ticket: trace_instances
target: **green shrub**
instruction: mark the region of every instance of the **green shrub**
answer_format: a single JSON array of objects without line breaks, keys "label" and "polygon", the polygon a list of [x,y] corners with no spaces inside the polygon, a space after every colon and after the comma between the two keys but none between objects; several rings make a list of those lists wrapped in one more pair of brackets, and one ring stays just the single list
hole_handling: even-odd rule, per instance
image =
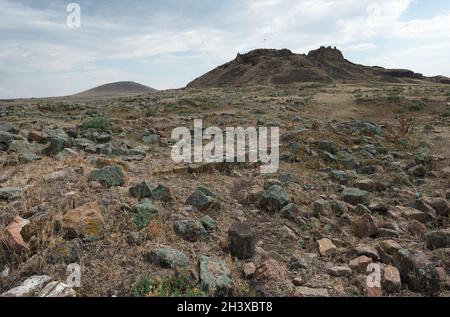
[{"label": "green shrub", "polygon": [[196,280],[186,271],[179,272],[177,271],[172,275],[168,275],[157,277],[151,280],[139,280],[132,289],[132,294],[147,294],[148,296],[159,297],[205,297],[208,295],[201,290]]},{"label": "green shrub", "polygon": [[110,119],[103,117],[97,117],[88,120],[82,123],[80,127],[83,130],[88,130],[90,129],[95,130],[99,132],[106,132],[108,131],[112,128],[112,124]]},{"label": "green shrub", "polygon": [[139,208],[136,212],[134,216],[134,224],[137,228],[141,229],[146,227],[157,215],[156,211],[155,210],[143,208]]},{"label": "green shrub", "polygon": [[410,106],[410,110],[413,111],[421,111],[423,108],[425,104],[423,102],[417,101],[418,102],[414,102],[413,105]]},{"label": "green shrub", "polygon": [[401,94],[403,91],[403,89],[402,89],[398,87],[391,89],[387,94],[387,100],[392,103],[400,103],[404,98]]},{"label": "green shrub", "polygon": [[149,278],[145,276],[142,276],[134,283],[132,287],[131,294],[134,297],[145,297],[151,290],[151,283]]},{"label": "green shrub", "polygon": [[443,114],[443,117],[450,117],[450,110],[446,110]]}]

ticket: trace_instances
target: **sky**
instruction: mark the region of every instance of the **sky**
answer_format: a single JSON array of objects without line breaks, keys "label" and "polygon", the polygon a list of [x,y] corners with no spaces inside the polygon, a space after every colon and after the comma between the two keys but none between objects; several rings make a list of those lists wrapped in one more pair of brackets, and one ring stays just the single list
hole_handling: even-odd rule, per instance
[{"label": "sky", "polygon": [[[157,89],[180,88],[204,73],[235,58],[237,53],[245,53],[256,48],[287,48],[296,53],[306,53],[321,46],[335,46],[342,50],[346,59],[359,64],[408,69],[428,75],[450,75],[450,0],[193,0],[81,0],[75,1],[51,0],[0,0],[0,99],[26,97],[62,96],[82,91],[102,84],[119,81],[135,81]],[[81,23],[79,28],[70,28],[67,23],[67,6],[74,1],[81,7]]]}]

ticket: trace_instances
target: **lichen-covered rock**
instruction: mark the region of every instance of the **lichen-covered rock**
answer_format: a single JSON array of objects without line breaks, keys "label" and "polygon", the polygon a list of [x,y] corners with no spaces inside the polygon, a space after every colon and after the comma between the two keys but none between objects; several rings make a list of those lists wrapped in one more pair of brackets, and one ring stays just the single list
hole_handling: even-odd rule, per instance
[{"label": "lichen-covered rock", "polygon": [[159,185],[159,186],[152,190],[151,196],[152,194],[152,199],[166,203],[170,203],[174,200],[172,196],[171,192],[169,188],[163,185]]},{"label": "lichen-covered rock", "polygon": [[125,174],[121,166],[113,165],[115,166],[107,166],[99,170],[92,171],[90,177],[90,181],[96,181],[102,184],[107,187],[123,186],[125,183]]},{"label": "lichen-covered rock", "polygon": [[183,238],[185,240],[191,242],[195,242],[203,239],[207,239],[209,236],[208,232],[206,231],[201,222],[193,220],[179,220],[174,223],[174,227],[176,234]]},{"label": "lichen-covered rock", "polygon": [[206,215],[200,219],[200,221],[204,227],[207,231],[212,231],[216,229],[217,227],[217,223],[211,217]]},{"label": "lichen-covered rock", "polygon": [[369,193],[366,191],[355,188],[346,188],[342,193],[342,197],[343,201],[355,206],[359,204],[368,205],[369,205]]},{"label": "lichen-covered rock", "polygon": [[206,256],[200,256],[199,264],[200,270],[200,279],[202,290],[207,293],[216,296],[226,296],[230,294],[232,281],[230,272],[224,260],[216,260]]},{"label": "lichen-covered rock", "polygon": [[61,225],[63,230],[65,230],[68,238],[74,238],[79,237],[86,241],[94,241],[103,238],[105,231],[105,222],[99,206],[96,202],[91,202],[70,211],[63,216]]},{"label": "lichen-covered rock", "polygon": [[44,149],[43,150],[43,154],[50,156],[55,155],[56,155],[65,149],[71,146],[70,140],[67,138],[61,137],[59,136],[49,137],[49,142],[46,148]]},{"label": "lichen-covered rock", "polygon": [[303,214],[304,214],[299,206],[295,204],[291,203],[282,208],[280,212],[281,217],[289,220],[297,224],[302,224],[303,222],[302,218]]},{"label": "lichen-covered rock", "polygon": [[192,193],[186,201],[186,205],[189,205],[194,207],[200,211],[203,212],[211,211],[220,209],[220,204],[217,198],[217,195],[208,189],[204,187],[200,186]]},{"label": "lichen-covered rock", "polygon": [[384,240],[379,243],[377,248],[380,254],[381,262],[395,266],[399,271],[402,279],[408,286],[411,290],[433,294],[437,293],[440,289],[440,284],[435,266],[426,256],[422,251],[416,250],[410,250],[403,248],[396,242],[392,240]]},{"label": "lichen-covered rock", "polygon": [[150,182],[146,181],[144,181],[134,186],[129,189],[130,196],[139,199],[139,200],[145,198],[152,198],[152,192],[154,188],[154,187]]},{"label": "lichen-covered rock", "polygon": [[4,131],[0,131],[0,150],[7,151],[11,143],[14,139],[14,137],[13,135],[9,133]]},{"label": "lichen-covered rock", "polygon": [[22,196],[23,190],[20,188],[11,188],[7,187],[9,188],[0,188],[0,201],[2,200],[6,200],[6,201],[18,199]]},{"label": "lichen-covered rock", "polygon": [[429,163],[431,160],[431,151],[429,147],[421,147],[416,151],[415,160],[416,164],[420,164]]},{"label": "lichen-covered rock", "polygon": [[190,262],[188,257],[183,253],[175,249],[168,247],[163,247],[155,249],[148,252],[145,258],[150,262],[163,268],[168,268],[185,267],[189,266]]},{"label": "lichen-covered rock", "polygon": [[290,202],[290,198],[287,192],[281,186],[277,185],[273,185],[261,194],[260,204],[261,208],[267,211],[271,212],[275,212],[279,211]]}]

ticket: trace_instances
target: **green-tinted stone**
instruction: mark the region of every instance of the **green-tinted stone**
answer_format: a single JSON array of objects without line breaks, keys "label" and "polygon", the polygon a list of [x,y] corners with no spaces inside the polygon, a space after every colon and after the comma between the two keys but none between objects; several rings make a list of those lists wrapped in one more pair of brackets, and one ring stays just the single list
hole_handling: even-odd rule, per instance
[{"label": "green-tinted stone", "polygon": [[183,253],[175,249],[168,247],[161,247],[163,248],[154,249],[147,253],[146,257],[148,261],[163,268],[168,268],[185,267],[189,266],[190,262],[188,257]]},{"label": "green-tinted stone", "polygon": [[230,272],[224,260],[215,260],[209,257],[201,256],[199,261],[201,286],[203,291],[211,295],[218,296],[225,296],[229,295],[231,288],[231,284],[232,282]]},{"label": "green-tinted stone", "polygon": [[119,166],[113,165],[115,166],[108,166],[101,169],[93,171],[90,176],[90,180],[99,182],[103,184],[104,186],[109,187],[120,186],[124,185],[125,181],[125,175],[123,169]]},{"label": "green-tinted stone", "polygon": [[273,185],[264,192],[262,193],[260,203],[261,208],[267,211],[272,212],[278,211],[282,209],[286,205],[290,202],[290,198],[288,194],[281,186],[277,185]]}]

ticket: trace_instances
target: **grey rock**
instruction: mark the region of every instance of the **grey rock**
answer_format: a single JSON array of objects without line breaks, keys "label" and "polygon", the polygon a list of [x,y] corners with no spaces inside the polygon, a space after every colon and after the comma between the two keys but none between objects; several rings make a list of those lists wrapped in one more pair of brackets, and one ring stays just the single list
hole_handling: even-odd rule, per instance
[{"label": "grey rock", "polygon": [[145,198],[152,198],[152,192],[154,188],[154,187],[150,182],[146,181],[143,182],[138,184],[134,186],[129,189],[130,196],[139,199],[139,200]]},{"label": "grey rock", "polygon": [[96,181],[107,187],[123,186],[125,183],[125,174],[121,166],[113,165],[115,166],[108,166],[103,168],[99,170],[95,170],[91,173],[90,177],[90,181]]},{"label": "grey rock", "polygon": [[230,253],[238,258],[242,260],[250,259],[254,256],[255,252],[255,234],[251,226],[245,223],[234,223],[231,227],[229,231],[229,245]]},{"label": "grey rock", "polygon": [[148,261],[163,268],[168,268],[185,267],[189,266],[190,262],[188,257],[183,253],[175,249],[168,247],[163,247],[161,248],[153,249],[147,253],[146,257],[147,261]]},{"label": "grey rock", "polygon": [[280,210],[286,205],[290,202],[290,198],[288,194],[281,186],[277,185],[273,185],[261,194],[260,204],[261,208],[267,211],[271,212],[275,212]]},{"label": "grey rock", "polygon": [[201,240],[207,239],[209,236],[208,232],[205,229],[200,221],[190,220],[179,220],[174,223],[174,227],[176,234],[183,238],[185,240],[191,242],[195,242]]},{"label": "grey rock", "polygon": [[22,195],[23,192],[22,189],[18,188],[0,188],[0,200],[12,200],[19,199]]},{"label": "grey rock", "polygon": [[366,191],[361,190],[356,188],[347,188],[343,191],[342,196],[343,200],[348,203],[352,205],[359,205],[357,204],[369,205],[369,193]]},{"label": "grey rock", "polygon": [[189,197],[186,201],[186,205],[192,206],[198,209],[199,211],[203,212],[220,209],[220,204],[217,198],[217,195],[208,189],[204,187],[198,187]]},{"label": "grey rock", "polygon": [[230,294],[232,281],[230,272],[224,260],[216,260],[206,256],[200,256],[199,264],[200,270],[200,279],[202,290],[207,293],[216,296],[227,296]]}]

